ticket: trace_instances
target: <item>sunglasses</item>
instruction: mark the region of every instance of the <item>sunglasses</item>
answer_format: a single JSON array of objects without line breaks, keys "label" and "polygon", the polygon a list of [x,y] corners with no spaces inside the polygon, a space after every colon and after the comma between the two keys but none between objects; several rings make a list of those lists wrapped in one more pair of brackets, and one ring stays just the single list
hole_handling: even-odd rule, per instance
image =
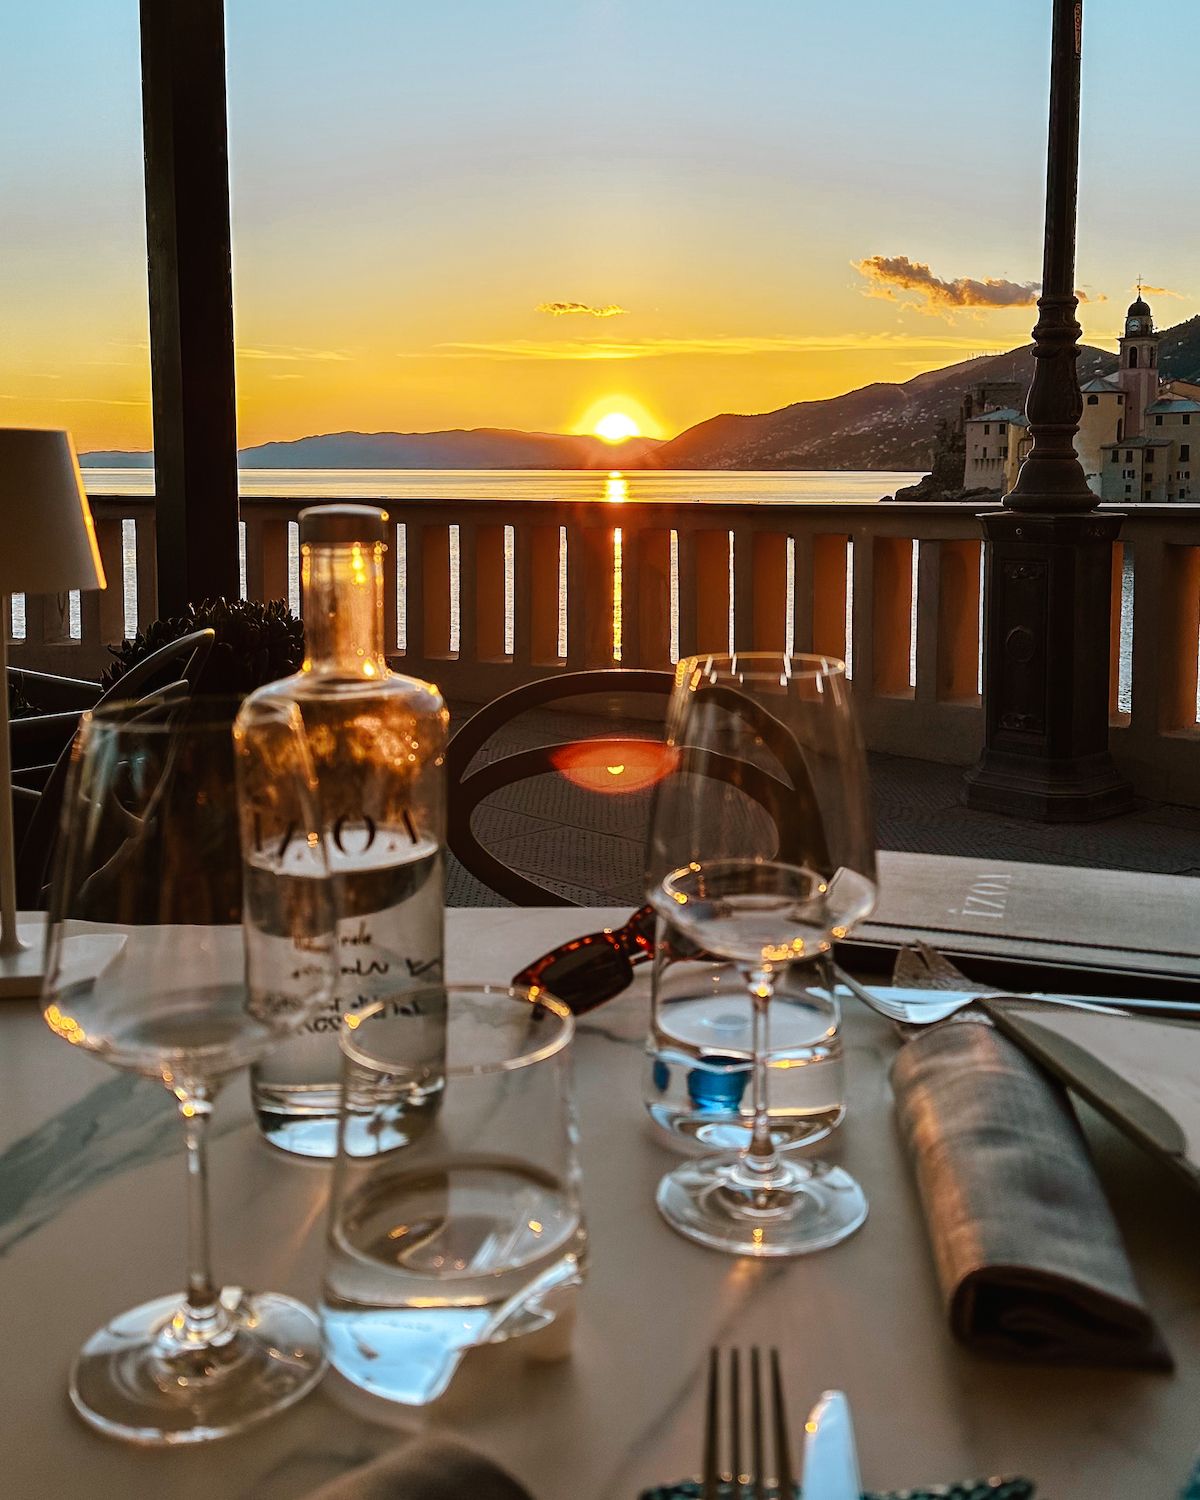
[{"label": "sunglasses", "polygon": [[[622,927],[583,935],[546,954],[515,975],[512,984],[546,989],[578,1016],[615,997],[632,983],[634,967],[654,958],[656,913],[648,904],[637,910]],[[673,958],[698,957],[700,950],[674,936],[665,949]]]}]

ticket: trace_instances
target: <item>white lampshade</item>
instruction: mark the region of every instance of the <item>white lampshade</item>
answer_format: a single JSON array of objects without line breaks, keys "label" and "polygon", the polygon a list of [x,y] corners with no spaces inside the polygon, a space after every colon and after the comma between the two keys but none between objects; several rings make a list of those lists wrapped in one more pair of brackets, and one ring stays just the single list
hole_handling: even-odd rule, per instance
[{"label": "white lampshade", "polygon": [[104,588],[106,583],[90,509],[73,443],[67,431],[0,427],[0,595],[23,592],[35,595]]}]

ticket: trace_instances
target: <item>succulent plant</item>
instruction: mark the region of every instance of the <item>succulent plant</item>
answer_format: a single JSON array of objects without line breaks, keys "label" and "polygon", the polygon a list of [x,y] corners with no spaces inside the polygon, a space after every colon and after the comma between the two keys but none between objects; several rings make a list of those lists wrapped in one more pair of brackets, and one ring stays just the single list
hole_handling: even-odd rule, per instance
[{"label": "succulent plant", "polygon": [[102,688],[109,688],[137,663],[167,643],[204,628],[213,628],[216,638],[195,691],[204,695],[246,695],[256,688],[298,670],[304,655],[304,627],[283,599],[263,602],[219,598],[188,605],[185,615],[157,620],[118,647],[108,647],[115,659],[101,677]]}]

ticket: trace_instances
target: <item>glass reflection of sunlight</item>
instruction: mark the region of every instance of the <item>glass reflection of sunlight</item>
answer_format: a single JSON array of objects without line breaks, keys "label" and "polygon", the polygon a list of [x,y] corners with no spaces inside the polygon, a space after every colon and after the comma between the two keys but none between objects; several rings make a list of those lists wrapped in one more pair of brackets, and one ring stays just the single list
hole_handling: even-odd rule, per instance
[{"label": "glass reflection of sunlight", "polygon": [[604,494],[603,498],[606,502],[619,503],[627,501],[629,497],[628,482],[619,471],[610,471],[605,481]]},{"label": "glass reflection of sunlight", "polygon": [[675,752],[657,741],[597,740],[580,742],[557,749],[552,757],[555,767],[568,781],[584,790],[611,795],[619,795],[644,790],[659,781],[672,766]]}]

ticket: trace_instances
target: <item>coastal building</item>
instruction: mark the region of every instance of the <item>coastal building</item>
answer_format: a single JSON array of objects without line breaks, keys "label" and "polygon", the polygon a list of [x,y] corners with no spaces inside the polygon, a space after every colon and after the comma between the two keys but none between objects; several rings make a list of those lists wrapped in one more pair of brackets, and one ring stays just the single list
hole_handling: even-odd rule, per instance
[{"label": "coastal building", "polygon": [[1119,442],[1126,437],[1126,408],[1127,392],[1118,384],[1116,376],[1099,376],[1088,381],[1082,386],[1083,406],[1075,447],[1090,487],[1098,494],[1105,458],[1105,446],[1115,441]]},{"label": "coastal building", "polygon": [[1088,437],[1100,434],[1099,484],[1094,483],[1090,457],[1083,462],[1091,483],[1105,501],[1159,503],[1192,499],[1192,444],[1200,439],[1200,389],[1185,382],[1162,383],[1159,370],[1159,337],[1150,308],[1140,294],[1128,309],[1124,333],[1119,342],[1119,368],[1115,375],[1089,382],[1085,388],[1085,403],[1095,394],[1098,400]]},{"label": "coastal building", "polygon": [[1021,411],[1009,406],[982,411],[964,420],[965,450],[965,465],[963,485],[966,490],[989,489],[1007,493],[1015,483],[1019,468],[1031,445],[1027,419]]},{"label": "coastal building", "polygon": [[[1160,333],[1140,291],[1128,308],[1114,373],[1089,379],[1081,388],[1083,405],[1075,446],[1090,487],[1106,501],[1121,503],[1166,503],[1193,499],[1192,444],[1200,441],[1200,386],[1183,382],[1165,383],[1160,380],[1159,355]],[[1008,394],[982,388],[964,402],[962,425],[965,451],[964,490],[987,489],[1007,494],[1015,484],[1019,468],[1031,445],[1027,421]]]}]

